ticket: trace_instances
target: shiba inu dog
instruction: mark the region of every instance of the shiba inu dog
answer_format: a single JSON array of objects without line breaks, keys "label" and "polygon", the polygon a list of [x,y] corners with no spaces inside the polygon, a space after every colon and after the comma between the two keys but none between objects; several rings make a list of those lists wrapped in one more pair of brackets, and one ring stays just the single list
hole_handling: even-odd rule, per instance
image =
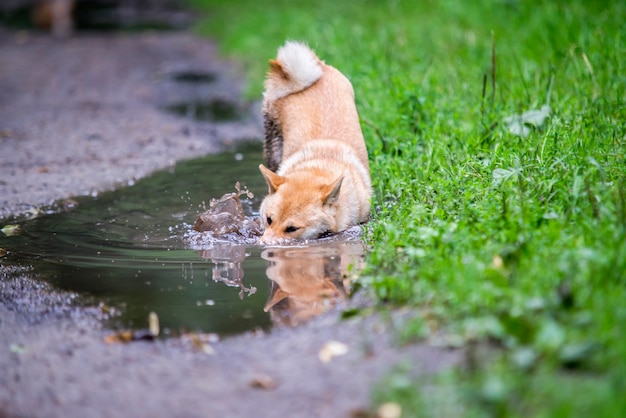
[{"label": "shiba inu dog", "polygon": [[265,228],[261,243],[275,243],[285,239],[313,239],[325,234],[339,232],[369,219],[371,184],[367,152],[359,122],[352,85],[342,73],[322,61],[303,43],[288,41],[278,51],[277,58],[270,61],[265,86],[263,109],[265,124],[264,160],[268,167],[260,164],[260,170],[266,180],[269,193],[261,204],[260,212]]}]

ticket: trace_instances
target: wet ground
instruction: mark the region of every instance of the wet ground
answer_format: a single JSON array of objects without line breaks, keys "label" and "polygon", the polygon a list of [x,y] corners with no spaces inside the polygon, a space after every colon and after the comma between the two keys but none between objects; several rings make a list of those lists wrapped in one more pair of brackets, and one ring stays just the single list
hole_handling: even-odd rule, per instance
[{"label": "wet ground", "polygon": [[[101,306],[102,294],[80,288],[81,279],[92,280],[95,272],[82,266],[71,275],[62,268],[51,281],[37,263],[11,258],[29,252],[21,248],[0,259],[0,416],[268,416],[338,417],[356,414],[368,407],[371,387],[397,363],[408,363],[416,374],[432,372],[458,362],[460,354],[422,345],[397,346],[393,331],[408,313],[368,314],[341,321],[339,308],[292,328],[287,326],[299,321],[299,312],[310,313],[302,303],[286,304],[283,293],[327,293],[328,281],[318,282],[315,292],[301,290],[311,275],[341,267],[327,252],[328,242],[307,253],[323,263],[307,262],[303,270],[298,247],[269,251],[250,247],[260,261],[266,277],[253,284],[257,292],[266,292],[257,307],[270,310],[268,321],[281,326],[252,326],[253,331],[217,341],[210,328],[189,326],[191,332],[178,332],[170,338],[128,343],[106,343],[113,332],[109,327],[116,296]],[[216,57],[214,44],[186,33],[79,34],[63,41],[30,32],[0,31],[0,220],[24,226],[23,237],[48,231],[48,238],[70,226],[71,214],[79,224],[84,210],[90,209],[90,200],[105,201],[114,213],[119,207],[119,201],[130,202],[131,223],[159,210],[163,200],[119,198],[120,186],[134,185],[157,170],[173,167],[176,161],[204,156],[261,136],[261,126],[256,105],[242,102],[237,65]],[[195,260],[216,266],[219,277],[231,278],[222,271],[237,267],[232,258],[226,265],[208,248],[193,249]],[[115,213],[101,216],[99,227],[114,235],[130,228]],[[122,296],[133,292],[124,289],[132,280],[117,277],[106,285],[106,292],[115,287]],[[170,239],[171,230],[163,225],[167,233],[134,240],[149,246]],[[347,303],[352,307],[367,307],[372,303],[361,293]],[[193,298],[193,308],[211,309],[211,298]],[[246,289],[215,283],[235,295]],[[38,248],[33,253],[51,258],[45,249]],[[282,278],[295,276],[303,280],[285,283]],[[139,318],[159,304],[142,308]],[[232,190],[231,180],[217,196]],[[171,199],[186,199],[183,189]],[[138,319],[124,319],[121,306],[123,327]],[[146,279],[135,292],[146,292]],[[99,218],[87,210],[87,219]],[[198,202],[184,202],[187,209]]]}]

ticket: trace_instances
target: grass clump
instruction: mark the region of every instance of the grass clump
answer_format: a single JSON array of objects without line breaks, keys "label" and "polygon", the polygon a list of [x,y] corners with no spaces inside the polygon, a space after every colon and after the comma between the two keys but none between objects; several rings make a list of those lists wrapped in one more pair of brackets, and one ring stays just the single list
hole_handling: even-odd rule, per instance
[{"label": "grass clump", "polygon": [[[259,97],[266,64],[285,39],[306,40],[324,60],[343,71],[353,82],[369,152],[376,192],[374,220],[367,226],[366,239],[372,248],[363,282],[384,302],[414,307],[416,314],[404,336],[446,344],[469,344],[490,340],[504,348],[489,362],[432,383],[454,391],[465,415],[528,416],[584,416],[595,410],[602,416],[625,416],[626,343],[622,335],[626,327],[626,75],[626,5],[622,2],[548,1],[347,1],[274,2],[193,0],[210,13],[198,31],[218,38],[226,53],[239,58],[249,73],[249,96]],[[388,386],[377,399],[394,399],[407,405],[415,401],[416,386]],[[430,410],[426,403],[421,402],[417,416]],[[531,109],[544,120],[529,121]]]}]

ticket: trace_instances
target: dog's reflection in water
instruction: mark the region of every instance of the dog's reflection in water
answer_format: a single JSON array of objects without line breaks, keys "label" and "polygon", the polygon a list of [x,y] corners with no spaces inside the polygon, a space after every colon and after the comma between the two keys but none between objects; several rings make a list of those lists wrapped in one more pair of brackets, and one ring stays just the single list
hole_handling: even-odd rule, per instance
[{"label": "dog's reflection in water", "polygon": [[274,324],[296,325],[322,313],[344,301],[350,291],[350,275],[362,267],[363,247],[361,243],[348,243],[344,242],[307,247],[285,247],[269,248],[263,251],[261,255],[268,263],[266,273],[271,282],[271,290],[264,311],[269,311]]}]

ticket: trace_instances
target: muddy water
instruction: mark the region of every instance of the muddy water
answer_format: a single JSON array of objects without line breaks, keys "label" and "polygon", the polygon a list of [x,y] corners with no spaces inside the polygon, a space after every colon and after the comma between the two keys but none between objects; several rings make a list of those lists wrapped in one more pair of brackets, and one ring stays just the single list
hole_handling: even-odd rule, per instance
[{"label": "muddy water", "polygon": [[73,208],[66,212],[46,215],[27,221],[8,221],[1,224],[19,224],[19,234],[10,236],[0,233],[0,247],[8,252],[0,263],[33,266],[33,276],[51,283],[59,288],[80,293],[84,304],[102,303],[116,312],[110,324],[116,328],[146,328],[149,312],[157,312],[163,333],[173,335],[188,331],[214,332],[225,336],[255,329],[268,329],[274,324],[297,324],[341,301],[350,290],[350,274],[360,264],[363,250],[357,231],[306,244],[279,248],[260,248],[253,240],[241,238],[219,239],[191,231],[194,220],[212,198],[234,190],[233,186],[238,181],[256,196],[250,200],[242,199],[246,215],[253,217],[266,190],[257,166],[263,158],[259,144],[245,146],[235,151],[181,163],[171,169],[117,190],[92,197],[84,197],[66,203]]}]

